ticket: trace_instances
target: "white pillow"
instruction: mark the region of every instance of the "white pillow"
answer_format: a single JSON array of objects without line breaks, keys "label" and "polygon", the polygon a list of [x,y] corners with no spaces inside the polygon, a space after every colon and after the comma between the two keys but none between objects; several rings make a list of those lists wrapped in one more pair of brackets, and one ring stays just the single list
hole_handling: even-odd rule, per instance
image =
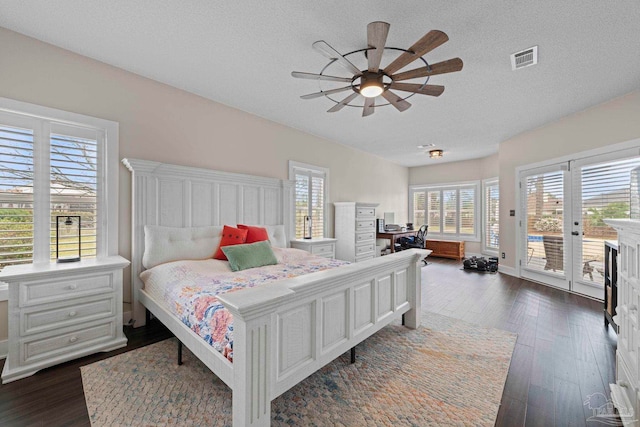
[{"label": "white pillow", "polygon": [[144,267],[148,269],[160,264],[172,261],[185,260],[195,260],[212,258],[219,245],[221,238],[222,226],[193,227],[185,228],[157,226],[148,225],[144,227],[145,235],[145,250],[142,261]]}]

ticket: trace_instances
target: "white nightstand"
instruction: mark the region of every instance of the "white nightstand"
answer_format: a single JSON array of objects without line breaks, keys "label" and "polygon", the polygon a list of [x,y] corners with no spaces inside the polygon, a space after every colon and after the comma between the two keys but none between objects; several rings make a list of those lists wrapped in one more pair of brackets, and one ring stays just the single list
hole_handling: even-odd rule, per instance
[{"label": "white nightstand", "polygon": [[119,255],[98,260],[85,260],[75,263],[55,263],[8,266],[0,274],[0,281],[7,283],[9,288],[8,311],[9,328],[8,353],[2,374],[2,382],[6,383],[32,375],[41,369],[97,352],[108,351],[125,346],[127,340],[123,333],[123,299],[122,294],[123,270],[130,262]]},{"label": "white nightstand", "polygon": [[304,250],[316,255],[328,258],[335,258],[335,246],[337,239],[333,238],[314,238],[312,239],[294,239],[290,241],[290,247]]}]

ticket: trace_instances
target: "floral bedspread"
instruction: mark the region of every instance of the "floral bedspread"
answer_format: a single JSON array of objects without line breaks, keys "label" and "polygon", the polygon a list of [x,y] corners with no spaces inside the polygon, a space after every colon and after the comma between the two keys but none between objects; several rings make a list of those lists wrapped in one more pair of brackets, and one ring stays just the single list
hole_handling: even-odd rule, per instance
[{"label": "floral bedspread", "polygon": [[213,260],[191,261],[180,261],[160,265],[144,272],[141,277],[145,283],[145,289],[152,287],[156,288],[150,292],[158,298],[161,292],[166,306],[184,323],[229,360],[233,361],[233,317],[218,300],[217,296],[224,293],[236,291],[245,288],[249,288],[284,279],[333,268],[348,264],[344,261],[319,257],[297,249],[274,249],[279,264],[235,272],[227,271],[221,272],[221,261]]}]

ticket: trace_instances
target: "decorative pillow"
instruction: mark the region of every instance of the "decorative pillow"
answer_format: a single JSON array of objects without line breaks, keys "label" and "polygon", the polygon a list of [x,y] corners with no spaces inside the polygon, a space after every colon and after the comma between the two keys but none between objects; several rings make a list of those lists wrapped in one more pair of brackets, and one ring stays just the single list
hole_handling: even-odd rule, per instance
[{"label": "decorative pillow", "polygon": [[254,226],[250,226],[241,224],[238,224],[237,227],[244,230],[245,229],[248,231],[245,243],[253,243],[261,241],[269,241],[269,236],[266,228]]},{"label": "decorative pillow", "polygon": [[150,269],[157,265],[172,261],[210,259],[219,245],[221,232],[224,227],[218,226],[194,227],[171,227],[147,225],[144,227],[145,239],[145,248],[142,261],[144,267]]},{"label": "decorative pillow", "polygon": [[271,242],[272,247],[287,248],[287,240],[284,225],[280,224],[281,225],[245,225],[248,227],[258,227],[266,229],[269,241]]},{"label": "decorative pillow", "polygon": [[220,243],[218,249],[213,257],[213,258],[221,260],[227,260],[227,258],[222,250],[222,247],[241,244],[245,243],[246,238],[247,236],[248,230],[243,230],[225,225],[223,229]]},{"label": "decorative pillow", "polygon": [[251,268],[277,264],[277,260],[269,241],[260,241],[255,243],[245,244],[241,244],[221,247],[221,249],[227,257],[232,271],[239,271]]}]

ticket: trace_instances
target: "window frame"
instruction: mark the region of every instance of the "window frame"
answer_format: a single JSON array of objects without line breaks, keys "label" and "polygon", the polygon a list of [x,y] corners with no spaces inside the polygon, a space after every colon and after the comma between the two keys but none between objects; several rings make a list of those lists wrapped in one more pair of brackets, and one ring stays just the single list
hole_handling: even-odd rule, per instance
[{"label": "window frame", "polygon": [[98,214],[97,232],[96,259],[118,255],[118,187],[119,161],[119,123],[75,113],[0,97],[0,112],[20,120],[25,119],[35,121],[34,132],[34,167],[34,200],[33,205],[34,217],[33,264],[51,263],[50,242],[51,219],[50,214],[50,166],[49,141],[51,124],[56,123],[75,127],[92,129],[97,131],[101,140],[98,147],[96,210]]},{"label": "window frame", "polygon": [[[411,185],[409,188],[409,213],[413,222],[414,208],[414,194],[418,192],[425,192],[425,217],[427,224],[429,219],[428,193],[436,191],[440,193],[440,232],[433,232],[431,226],[428,231],[428,237],[453,240],[479,242],[481,241],[481,216],[482,216],[480,196],[480,181],[467,181],[463,182],[458,182],[438,184],[427,184]],[[460,228],[461,201],[460,194],[460,189],[471,189],[474,191],[473,204],[474,202],[474,234],[460,234]],[[443,192],[456,190],[456,233],[444,233],[444,209]],[[417,227],[422,224],[413,224]]]},{"label": "window frame", "polygon": [[[483,253],[494,256],[498,256],[499,252],[499,242],[497,248],[492,247],[488,246],[488,236],[486,236],[486,231],[488,223],[489,207],[488,203],[486,203],[487,197],[487,193],[488,187],[497,186],[499,192],[499,177],[495,177],[491,178],[485,179],[482,182],[482,202],[483,204],[482,209],[483,213],[482,222],[482,241]],[[498,226],[501,220],[498,215]],[[499,216],[499,210],[498,211]],[[498,237],[499,240],[499,234]]]},{"label": "window frame", "polygon": [[327,237],[328,221],[328,211],[329,201],[328,197],[329,193],[329,169],[322,167],[297,161],[289,160],[288,164],[289,174],[289,180],[294,183],[294,191],[293,200],[294,210],[293,214],[294,224],[293,229],[294,235],[290,238],[294,239],[296,238],[295,209],[295,201],[296,197],[295,192],[295,177],[296,171],[306,172],[310,172],[314,174],[323,175],[323,212],[322,231],[323,237]]}]

